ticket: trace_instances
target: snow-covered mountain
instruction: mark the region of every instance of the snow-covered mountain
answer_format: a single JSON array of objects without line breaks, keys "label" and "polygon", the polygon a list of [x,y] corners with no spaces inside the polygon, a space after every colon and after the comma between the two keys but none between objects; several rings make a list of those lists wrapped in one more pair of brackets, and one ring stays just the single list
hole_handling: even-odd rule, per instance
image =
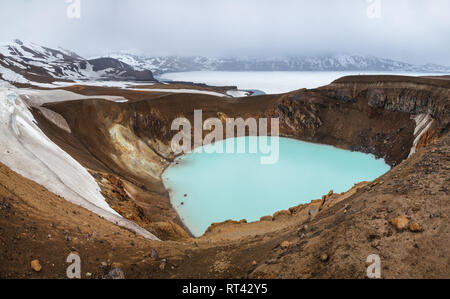
[{"label": "snow-covered mountain", "polygon": [[366,71],[432,73],[450,73],[450,67],[435,65],[416,65],[387,59],[344,54],[314,57],[260,58],[213,58],[198,56],[191,57],[173,56],[141,56],[129,54],[113,54],[91,59],[86,59],[73,52],[61,48],[55,49],[16,40],[8,45],[0,47],[0,79],[16,84],[32,84],[44,87],[58,81],[67,82],[88,81],[141,81],[148,82],[155,81],[153,74],[160,74],[172,72],[201,71]]},{"label": "snow-covered mountain", "polygon": [[368,56],[349,55],[345,54],[311,57],[265,58],[267,59],[253,58],[212,58],[197,56],[192,57],[170,56],[163,57],[143,56],[128,54],[110,54],[107,56],[116,59],[133,66],[137,69],[143,70],[147,69],[152,71],[155,74],[159,74],[171,72],[200,71],[360,71],[413,72],[450,72],[450,67],[435,65],[417,65],[386,59]]},{"label": "snow-covered mountain", "polygon": [[0,47],[0,78],[15,84],[24,84],[37,83],[44,86],[53,82],[60,81],[96,80],[125,81],[154,81],[153,74],[148,70],[136,70],[131,66],[123,62],[113,58],[101,58],[88,60],[72,52],[62,49],[53,49],[32,43],[26,43],[19,40],[16,40],[8,45]]}]

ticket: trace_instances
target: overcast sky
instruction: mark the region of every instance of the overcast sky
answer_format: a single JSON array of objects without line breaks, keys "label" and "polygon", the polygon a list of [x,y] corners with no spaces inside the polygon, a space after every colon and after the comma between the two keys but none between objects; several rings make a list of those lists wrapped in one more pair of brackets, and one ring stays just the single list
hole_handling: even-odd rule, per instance
[{"label": "overcast sky", "polygon": [[[87,57],[119,51],[131,51],[144,54],[155,55],[256,56],[315,55],[330,53],[343,53],[372,55],[423,64],[430,63],[450,65],[450,0],[226,0],[81,0],[81,18],[69,18],[67,14],[68,2],[77,0],[0,0],[0,40],[3,44],[16,38],[51,46],[62,46]],[[382,10],[377,14],[378,2]]]}]

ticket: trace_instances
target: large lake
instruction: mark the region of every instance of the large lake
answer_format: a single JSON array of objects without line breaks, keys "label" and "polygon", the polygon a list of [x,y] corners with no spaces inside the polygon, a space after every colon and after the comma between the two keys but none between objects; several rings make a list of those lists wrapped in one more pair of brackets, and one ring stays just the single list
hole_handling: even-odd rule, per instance
[{"label": "large lake", "polygon": [[[261,165],[261,157],[265,154],[221,154],[191,153],[178,158],[175,163],[164,172],[163,177],[164,184],[169,190],[172,204],[185,224],[195,236],[201,236],[213,222],[245,219],[249,222],[259,220],[261,216],[271,215],[277,211],[286,209],[318,199],[331,190],[338,193],[349,190],[353,185],[362,181],[371,181],[389,171],[390,167],[381,159],[376,159],[370,155],[342,150],[329,146],[308,143],[286,138],[278,138],[279,146],[279,161],[271,165]],[[223,141],[205,147],[210,149],[214,147],[223,146],[228,141]],[[255,141],[259,137],[242,137],[248,145],[249,140]],[[269,144],[275,140],[269,137]]]},{"label": "large lake", "polygon": [[236,86],[242,90],[260,90],[268,94],[275,94],[288,92],[302,88],[315,88],[326,85],[339,78],[349,75],[375,75],[380,74],[418,76],[433,75],[439,75],[440,74],[408,73],[368,72],[233,72],[211,71],[200,71],[198,72],[190,72],[168,73],[159,76],[158,79],[162,80],[181,81],[199,83],[203,83],[214,86]]}]

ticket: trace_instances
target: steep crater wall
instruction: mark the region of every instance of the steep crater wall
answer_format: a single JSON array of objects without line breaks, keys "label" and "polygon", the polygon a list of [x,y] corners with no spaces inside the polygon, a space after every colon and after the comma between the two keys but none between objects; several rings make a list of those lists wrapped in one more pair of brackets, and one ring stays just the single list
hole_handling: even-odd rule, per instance
[{"label": "steep crater wall", "polygon": [[[414,116],[425,114],[431,116],[435,122],[421,144],[423,147],[448,129],[449,107],[449,88],[439,80],[390,77],[371,78],[347,77],[322,88],[311,90],[301,90],[281,95],[268,95],[237,99],[219,98],[207,95],[177,94],[122,103],[118,103],[97,99],[46,104],[45,107],[62,115],[70,126],[71,134],[59,132],[57,128],[44,125],[46,118],[40,117],[41,125],[49,136],[60,136],[54,140],[63,146],[71,138],[75,139],[78,147],[82,147],[85,155],[73,150],[71,154],[83,164],[88,158],[98,162],[102,169],[92,168],[111,173],[138,186],[153,196],[152,206],[158,205],[158,211],[147,208],[148,219],[158,213],[158,220],[175,222],[182,225],[170,205],[168,195],[159,176],[174,158],[170,148],[170,141],[177,132],[170,130],[172,121],[178,117],[185,117],[193,122],[194,110],[203,110],[203,121],[210,117],[229,118],[267,118],[276,117],[280,119],[280,135],[306,141],[331,145],[345,149],[369,153],[384,159],[392,166],[397,165],[409,156],[415,140],[417,126]],[[148,205],[148,198],[142,201]]]}]

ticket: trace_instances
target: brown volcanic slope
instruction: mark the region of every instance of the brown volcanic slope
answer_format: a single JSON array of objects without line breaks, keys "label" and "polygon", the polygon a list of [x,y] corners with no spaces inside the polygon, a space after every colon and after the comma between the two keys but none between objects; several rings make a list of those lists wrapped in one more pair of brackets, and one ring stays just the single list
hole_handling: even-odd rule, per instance
[{"label": "brown volcanic slope", "polygon": [[[204,95],[156,95],[110,90],[133,101],[126,103],[115,103],[102,100],[89,100],[50,104],[45,106],[62,115],[71,127],[72,135],[58,128],[37,111],[33,111],[41,127],[46,134],[93,173],[111,205],[124,216],[135,221],[164,240],[173,240],[159,243],[146,241],[108,223],[35,186],[4,167],[0,168],[1,223],[0,240],[2,247],[0,277],[65,277],[65,256],[72,250],[80,251],[85,271],[98,278],[116,261],[129,277],[178,278],[262,278],[327,277],[364,278],[366,274],[366,259],[371,253],[381,256],[383,278],[426,277],[450,277],[449,232],[449,110],[450,87],[448,80],[392,76],[343,77],[326,87],[313,90],[302,90],[282,95],[271,95],[231,100]],[[195,240],[187,237],[158,176],[173,158],[168,146],[173,133],[169,130],[172,119],[181,115],[192,119],[194,109],[202,109],[205,117],[280,117],[282,135],[374,154],[384,159],[395,168],[375,181],[361,184],[345,194],[332,194],[320,201],[282,211],[255,223],[229,222],[213,225],[204,236]],[[410,117],[417,114],[430,114],[436,122],[418,143],[418,153],[407,159],[414,140],[415,123]],[[396,230],[389,221],[402,215],[420,226],[418,232]],[[38,257],[44,265],[43,273],[32,273],[27,267],[27,262]],[[158,258],[151,257],[152,248],[159,252]],[[72,237],[65,241],[64,230]],[[105,268],[99,264],[103,261],[110,263]]]}]

